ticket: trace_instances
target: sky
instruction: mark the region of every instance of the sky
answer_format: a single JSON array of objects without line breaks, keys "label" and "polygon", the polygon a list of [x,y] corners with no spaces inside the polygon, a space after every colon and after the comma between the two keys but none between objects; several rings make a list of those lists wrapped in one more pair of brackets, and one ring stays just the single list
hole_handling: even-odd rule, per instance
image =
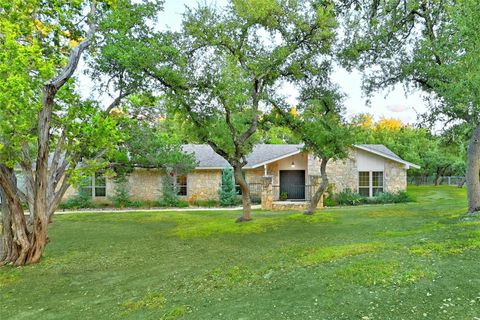
[{"label": "sky", "polygon": [[[349,72],[337,66],[332,75],[332,80],[339,85],[341,89],[346,96],[344,103],[348,118],[359,113],[371,113],[377,121],[380,117],[395,118],[403,122],[412,124],[416,122],[418,114],[425,112],[427,108],[426,104],[422,98],[421,92],[411,92],[405,93],[401,85],[386,91],[380,91],[372,96],[368,105],[366,99],[362,94],[361,86],[362,82],[362,75],[357,71]],[[182,14],[185,10],[185,6],[194,6],[199,2],[196,0],[165,0],[164,9],[159,15],[157,25],[158,29],[163,30],[171,29],[174,30],[179,30],[181,26]],[[297,104],[295,98],[297,93],[293,88],[285,87],[285,91],[289,101],[293,105]],[[223,5],[227,0],[200,0],[209,3]]]}]

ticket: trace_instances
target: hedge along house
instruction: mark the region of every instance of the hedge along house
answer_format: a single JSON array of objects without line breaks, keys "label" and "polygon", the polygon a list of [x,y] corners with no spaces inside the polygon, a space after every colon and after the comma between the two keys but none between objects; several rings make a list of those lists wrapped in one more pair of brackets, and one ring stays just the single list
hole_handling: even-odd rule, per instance
[{"label": "hedge along house", "polygon": [[[244,168],[245,178],[249,184],[254,202],[261,201],[264,209],[303,208],[314,192],[319,182],[320,169],[319,160],[302,150],[303,145],[277,145],[259,144],[254,146],[252,153],[247,158],[247,164]],[[327,172],[333,192],[337,193],[348,188],[365,196],[370,197],[382,192],[396,192],[405,190],[407,185],[407,169],[420,167],[402,159],[383,145],[364,145],[353,146],[347,159],[329,162]],[[185,152],[194,154],[197,164],[196,168],[186,175],[175,177],[179,197],[192,203],[198,200],[218,200],[218,193],[221,183],[221,170],[229,166],[227,161],[213,151],[209,145],[198,145],[190,144],[182,146]],[[136,168],[128,177],[128,189],[133,200],[159,200],[162,195],[162,174],[160,170]],[[106,202],[114,193],[114,181],[97,176],[91,178],[86,188],[91,194],[95,201]],[[75,190],[70,190],[67,196],[75,194]]]}]

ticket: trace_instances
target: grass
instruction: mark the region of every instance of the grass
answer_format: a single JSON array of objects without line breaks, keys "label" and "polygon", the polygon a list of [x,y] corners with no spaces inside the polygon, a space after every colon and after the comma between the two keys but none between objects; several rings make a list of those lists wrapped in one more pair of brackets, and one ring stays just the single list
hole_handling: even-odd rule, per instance
[{"label": "grass", "polygon": [[435,187],[409,187],[409,194],[416,199],[416,203],[324,209],[313,216],[305,216],[297,212],[277,212],[255,211],[253,221],[242,224],[233,223],[239,212],[175,212],[81,213],[56,216],[51,228],[51,239],[41,263],[23,268],[0,267],[0,319],[314,319],[480,319],[480,278],[476,276],[480,257],[480,219],[463,219],[466,208],[466,191],[453,187]]}]

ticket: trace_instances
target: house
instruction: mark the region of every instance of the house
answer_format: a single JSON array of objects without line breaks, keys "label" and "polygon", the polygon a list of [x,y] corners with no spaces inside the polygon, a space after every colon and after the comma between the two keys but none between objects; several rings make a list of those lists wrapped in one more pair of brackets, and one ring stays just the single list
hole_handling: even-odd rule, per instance
[{"label": "house", "polygon": [[[297,202],[304,202],[310,199],[318,182],[319,170],[319,160],[302,150],[302,145],[292,144],[276,145],[270,144],[259,144],[254,146],[252,153],[247,158],[247,164],[244,168],[245,177],[250,186],[252,197],[259,201],[262,197],[262,192],[270,189],[271,199],[274,203],[281,198]],[[348,188],[361,194],[370,197],[382,192],[398,192],[406,189],[407,183],[407,170],[418,166],[402,159],[383,145],[371,144],[353,145],[347,159],[329,162],[327,166],[327,172],[334,194]],[[191,202],[202,200],[218,199],[218,192],[221,182],[221,173],[222,169],[229,166],[228,162],[213,151],[209,145],[190,144],[182,146],[185,152],[194,154],[197,161],[197,167],[185,176],[176,176],[178,193],[180,197]],[[128,186],[132,198],[140,200],[158,200],[161,196],[161,174],[159,170],[136,168],[128,178]],[[99,201],[106,200],[114,194],[114,182],[98,175],[91,178],[88,188],[95,200]],[[76,191],[70,190],[67,196],[71,196]]]}]

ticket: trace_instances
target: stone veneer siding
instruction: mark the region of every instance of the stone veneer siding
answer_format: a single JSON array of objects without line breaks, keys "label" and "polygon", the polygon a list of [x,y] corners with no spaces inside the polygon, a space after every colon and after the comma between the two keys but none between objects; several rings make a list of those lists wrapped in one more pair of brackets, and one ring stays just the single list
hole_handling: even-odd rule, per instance
[{"label": "stone veneer siding", "polygon": [[[333,186],[333,192],[337,193],[348,188],[358,193],[358,180],[357,155],[357,150],[351,150],[347,159],[331,161],[327,164],[327,172],[330,184]],[[403,164],[386,159],[384,159],[384,191],[391,192],[405,191],[407,187],[407,172]],[[309,175],[320,175],[320,162],[311,155],[309,155],[308,160]]]},{"label": "stone veneer siding", "polygon": [[193,202],[197,200],[203,200],[218,199],[218,192],[221,182],[221,170],[195,170],[187,175],[187,199],[189,202]]},{"label": "stone veneer siding", "polygon": [[387,192],[392,192],[405,191],[407,187],[407,172],[404,165],[393,161],[388,160],[385,162],[384,181],[384,190]]},{"label": "stone veneer siding", "polygon": [[[356,192],[358,188],[358,171],[356,161],[356,153],[353,149],[349,154],[348,158],[340,160],[333,161],[329,161],[327,165],[327,173],[329,182],[333,187],[333,192],[338,193],[348,188]],[[309,175],[320,175],[320,161],[309,154],[308,161]]]}]

